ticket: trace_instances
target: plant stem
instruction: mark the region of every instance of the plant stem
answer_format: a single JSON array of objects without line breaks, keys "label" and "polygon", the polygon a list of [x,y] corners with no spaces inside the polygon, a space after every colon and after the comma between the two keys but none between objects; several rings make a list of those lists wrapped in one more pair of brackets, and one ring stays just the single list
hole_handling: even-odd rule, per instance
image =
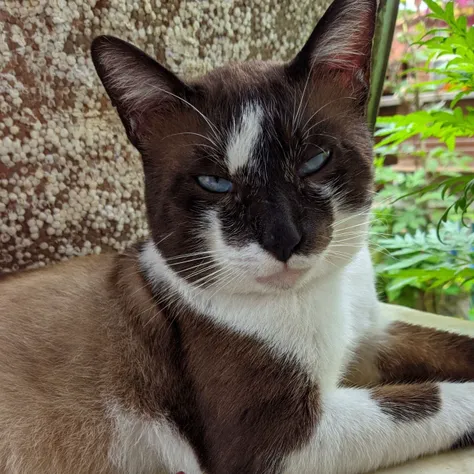
[{"label": "plant stem", "polygon": [[380,0],[378,18],[374,40],[372,64],[372,74],[369,101],[367,113],[369,126],[372,131],[374,129],[378,112],[380,101],[383,92],[383,88],[396,23],[399,5],[399,0]]}]

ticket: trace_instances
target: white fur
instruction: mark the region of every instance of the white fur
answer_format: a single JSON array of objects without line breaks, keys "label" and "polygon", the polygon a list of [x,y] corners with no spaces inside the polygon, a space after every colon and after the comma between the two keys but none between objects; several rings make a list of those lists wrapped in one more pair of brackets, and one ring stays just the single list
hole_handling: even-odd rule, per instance
[{"label": "white fur", "polygon": [[187,474],[202,474],[196,457],[190,445],[182,438],[174,427],[165,418],[157,419],[146,419],[142,416],[122,410],[117,406],[113,406],[110,410],[110,416],[115,427],[113,440],[109,451],[109,455],[112,465],[124,474],[155,474],[159,472],[174,473],[183,471]]},{"label": "white fur", "polygon": [[[374,313],[377,303],[367,247],[358,251],[346,268],[327,265],[328,271],[323,278],[311,276],[312,268],[299,286],[292,290],[282,290],[259,285],[255,280],[255,276],[274,273],[281,265],[255,244],[251,244],[241,249],[233,248],[225,244],[217,232],[213,248],[220,249],[220,259],[225,259],[222,281],[204,289],[193,286],[172,271],[151,242],[141,256],[141,262],[153,282],[167,284],[172,294],[179,295],[180,299],[199,313],[209,317],[218,324],[236,332],[250,335],[267,344],[278,356],[293,358],[299,361],[317,383],[324,389],[335,388],[340,377],[349,359],[352,345],[359,336],[357,327],[364,328],[363,319]],[[293,265],[297,268],[308,267],[313,260],[300,257]],[[320,256],[319,261],[323,267],[327,262]],[[215,219],[210,230],[217,225]],[[320,269],[315,272],[319,276]],[[357,314],[352,310],[357,308]]]},{"label": "white fur", "polygon": [[407,422],[398,422],[383,412],[375,401],[371,399],[369,390],[344,388],[322,394],[322,416],[309,444],[302,449],[289,456],[286,462],[285,474],[346,474],[363,473],[418,457],[423,454],[428,454],[447,449],[474,426],[474,383],[441,383],[442,409],[436,414],[419,421]]},{"label": "white fur", "polygon": [[[280,293],[280,289],[259,284],[254,280],[258,277],[267,276],[282,270],[284,265],[263,249],[256,241],[242,246],[229,245],[225,242],[219,217],[215,211],[208,211],[202,233],[205,238],[209,250],[213,252],[217,261],[222,266],[222,274],[226,279],[218,279],[216,286],[220,288],[219,292],[237,294],[257,293],[261,294]],[[297,288],[307,287],[313,291],[319,283],[316,279],[342,271],[350,271],[354,267],[345,268],[359,251],[367,248],[367,237],[370,218],[369,210],[363,210],[357,213],[347,213],[340,211],[339,197],[333,193],[333,202],[334,222],[332,226],[332,238],[330,244],[321,253],[308,256],[293,255],[288,262],[289,268],[307,270],[306,275],[299,281]],[[362,264],[368,287],[373,289],[373,273],[371,261],[368,257]],[[224,281],[226,286],[220,286]],[[236,221],[235,226],[240,226]]]},{"label": "white fur", "polygon": [[257,103],[248,103],[243,109],[238,123],[235,123],[230,133],[226,153],[226,157],[227,163],[230,173],[234,173],[251,161],[262,130],[261,122],[263,117],[263,111],[261,106]]},{"label": "white fur", "polygon": [[254,242],[241,247],[225,243],[218,214],[210,210],[201,233],[206,242],[205,248],[212,252],[219,268],[208,286],[191,284],[177,275],[150,241],[140,256],[142,267],[153,282],[167,285],[171,300],[176,299],[223,327],[235,332],[250,335],[263,342],[279,357],[297,360],[323,393],[334,393],[357,343],[377,321],[377,303],[372,265],[366,243],[369,212],[345,214],[339,210],[338,198],[333,192],[333,207],[335,218],[331,243],[322,253],[309,256],[292,256],[287,265],[294,269],[304,269],[308,272],[295,287],[289,290],[257,283],[256,278],[273,274],[281,271],[284,266]]}]

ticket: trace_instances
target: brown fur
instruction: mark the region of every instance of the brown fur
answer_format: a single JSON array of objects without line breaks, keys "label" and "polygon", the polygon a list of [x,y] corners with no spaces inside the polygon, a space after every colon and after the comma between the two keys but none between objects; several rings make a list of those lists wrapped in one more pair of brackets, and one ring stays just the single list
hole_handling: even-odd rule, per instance
[{"label": "brown fur", "polygon": [[[248,337],[233,335],[187,313],[170,319],[155,306],[154,297],[138,270],[135,250],[124,256],[85,257],[40,272],[35,271],[13,276],[3,281],[0,296],[0,387],[4,387],[0,407],[0,472],[65,473],[114,473],[108,464],[107,454],[112,432],[104,399],[119,400],[125,408],[152,416],[166,410],[183,430],[182,434],[192,445],[209,472],[276,472],[282,455],[298,447],[310,434],[318,415],[318,393],[296,366],[279,362],[259,343]],[[395,322],[390,328],[388,341],[378,356],[384,382],[427,380],[434,378],[467,379],[472,376],[469,358],[473,349],[470,338]],[[415,421],[434,414],[440,407],[439,391],[434,384],[378,386],[371,392],[384,411],[398,421]],[[268,457],[275,460],[273,467],[261,463]],[[243,459],[251,459],[252,464],[238,464]],[[293,440],[290,444],[276,443],[282,439]],[[459,443],[464,445],[472,439],[468,436]]]},{"label": "brown fur", "polygon": [[49,473],[114,473],[108,465],[107,455],[113,429],[107,416],[106,400],[116,400],[125,408],[152,417],[165,412],[182,428],[182,435],[191,443],[207,471],[219,473],[276,473],[282,456],[301,445],[311,432],[317,416],[318,393],[296,365],[277,361],[263,345],[248,337],[233,335],[186,312],[175,319],[168,319],[154,303],[153,295],[138,271],[135,251],[126,256],[87,257],[53,267],[46,271],[29,273],[9,279],[3,283],[0,299],[0,387],[4,387],[0,407],[0,472]]},{"label": "brown fur", "polygon": [[441,399],[438,385],[426,383],[424,384],[388,385],[374,388],[371,392],[373,399],[377,400],[383,412],[389,415],[396,421],[404,422],[419,421],[436,414],[441,408]]},{"label": "brown fur", "polygon": [[310,436],[318,414],[318,391],[295,365],[278,362],[269,352],[268,348],[249,337],[236,335],[196,318],[189,325],[184,322],[190,314],[180,316],[182,350],[193,378],[196,397],[195,406],[202,417],[200,421],[205,425],[202,432],[198,434],[208,449],[204,464],[210,472],[223,473],[270,473],[277,472],[282,457],[301,446]]},{"label": "brown fur", "polygon": [[[0,433],[0,471],[42,474],[73,472],[114,474],[106,456],[113,436],[110,403],[154,421],[165,414],[194,450],[208,474],[271,474],[279,472],[284,456],[304,445],[311,435],[320,411],[318,387],[295,361],[277,357],[263,342],[223,329],[189,310],[160,304],[170,294],[167,288],[150,289],[138,268],[136,251],[126,256],[91,257],[3,281],[0,296]],[[207,248],[199,231],[205,210],[219,210],[225,241],[255,242],[283,262],[293,253],[314,254],[328,246],[334,215],[329,197],[317,185],[333,185],[345,208],[357,212],[368,207],[371,200],[372,159],[371,138],[364,119],[368,86],[361,87],[360,73],[368,67],[376,4],[368,2],[361,32],[364,36],[363,61],[340,73],[322,64],[314,65],[308,46],[292,63],[281,65],[257,62],[223,67],[203,78],[185,83],[131,45],[109,37],[96,38],[92,46],[92,59],[130,138],[143,157],[147,211],[153,241],[165,259],[179,275],[192,281],[191,271],[203,262],[170,264],[172,258]],[[264,113],[262,127],[274,130],[258,137],[265,148],[260,165],[269,175],[254,179],[262,174],[244,165],[233,177],[232,193],[219,197],[198,185],[196,177],[206,175],[229,178],[225,162],[226,136],[231,133],[241,110],[257,100]],[[301,168],[325,148],[332,157],[320,171],[300,176]],[[338,23],[345,1],[330,9],[322,24]],[[204,278],[217,264],[202,256],[205,264],[195,279]],[[295,120],[295,105],[302,100],[301,115]],[[298,238],[288,251],[292,231]],[[310,46],[315,48],[313,33]]]},{"label": "brown fur", "polygon": [[397,321],[390,324],[385,332],[371,336],[361,342],[355,355],[345,374],[345,384],[356,386],[370,386],[389,383],[411,383],[431,381],[451,381],[455,382],[474,381],[474,343],[471,337]]},{"label": "brown fur", "polygon": [[80,473],[99,472],[109,473],[106,460],[111,428],[105,416],[101,396],[110,390],[104,369],[107,361],[112,362],[117,349],[104,342],[104,334],[108,334],[112,327],[115,303],[111,299],[107,276],[115,257],[91,257],[56,266],[49,271],[36,271],[9,278],[2,282],[0,294],[0,383],[1,391],[0,418],[0,473],[53,473],[76,472]]},{"label": "brown fur", "polygon": [[474,344],[472,339],[465,336],[418,326],[402,322],[395,322],[388,329],[389,338],[380,352],[378,358],[378,366],[382,382],[419,382],[429,380],[458,381],[474,381]]}]

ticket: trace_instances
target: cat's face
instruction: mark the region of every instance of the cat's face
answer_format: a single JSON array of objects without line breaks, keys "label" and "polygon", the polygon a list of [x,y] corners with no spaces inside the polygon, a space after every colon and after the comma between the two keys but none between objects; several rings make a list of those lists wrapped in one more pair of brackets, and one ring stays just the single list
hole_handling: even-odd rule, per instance
[{"label": "cat's face", "polygon": [[185,84],[169,72],[127,44],[111,38],[98,38],[93,47],[93,56],[100,75],[120,114],[130,138],[144,158],[146,201],[153,240],[171,270],[194,285],[238,292],[272,292],[298,288],[346,265],[365,243],[372,190],[372,168],[371,137],[366,125],[365,106],[375,0],[339,0],[334,3],[301,52],[291,63],[283,65],[252,62],[221,68],[202,78]]}]

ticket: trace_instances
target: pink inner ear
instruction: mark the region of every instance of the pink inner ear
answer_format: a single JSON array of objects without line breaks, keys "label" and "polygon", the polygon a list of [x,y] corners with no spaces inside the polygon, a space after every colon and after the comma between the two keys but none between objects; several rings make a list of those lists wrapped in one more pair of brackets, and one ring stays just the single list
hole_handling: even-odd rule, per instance
[{"label": "pink inner ear", "polygon": [[365,56],[353,55],[338,55],[335,62],[326,62],[324,66],[328,70],[334,74],[339,82],[345,87],[348,87],[354,84],[354,80],[366,82],[369,78],[369,69],[366,65],[368,60]]},{"label": "pink inner ear", "polygon": [[359,28],[350,35],[345,44],[341,45],[341,50],[332,57],[325,58],[324,65],[330,71],[336,73],[337,77],[341,82],[343,86],[349,86],[354,84],[354,78],[358,81],[368,81],[370,70],[371,56],[371,45],[373,33],[373,26],[370,14],[366,14],[364,20],[358,23]]}]

